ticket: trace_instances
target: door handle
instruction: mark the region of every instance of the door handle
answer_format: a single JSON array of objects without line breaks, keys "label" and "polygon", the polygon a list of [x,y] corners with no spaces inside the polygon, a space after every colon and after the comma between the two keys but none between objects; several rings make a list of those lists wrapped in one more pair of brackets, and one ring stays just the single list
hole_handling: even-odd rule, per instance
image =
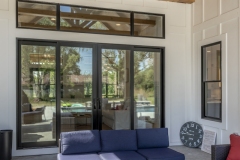
[{"label": "door handle", "polygon": [[101,109],[101,101],[102,100],[98,99],[98,105],[100,111]]},{"label": "door handle", "polygon": [[95,110],[96,110],[96,106],[97,104],[96,99],[93,99],[93,105],[94,103],[93,108]]}]

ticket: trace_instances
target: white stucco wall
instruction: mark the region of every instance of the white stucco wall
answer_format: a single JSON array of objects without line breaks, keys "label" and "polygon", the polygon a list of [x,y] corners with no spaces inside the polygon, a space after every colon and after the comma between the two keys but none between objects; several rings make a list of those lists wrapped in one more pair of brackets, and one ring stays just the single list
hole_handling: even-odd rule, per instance
[{"label": "white stucco wall", "polygon": [[[236,132],[240,133],[240,104],[239,106],[240,90],[239,80],[240,76],[239,70],[240,65],[239,48],[239,31],[240,27],[239,22],[240,13],[239,4],[240,6],[239,0],[198,0],[193,4],[192,14],[193,12],[192,37],[193,48],[192,57],[192,82],[193,104],[194,108],[192,114],[189,115],[190,119],[202,124],[204,129],[208,129],[217,132],[217,144],[222,144],[229,143],[229,134]],[[201,119],[201,57],[201,46],[207,44],[213,43],[214,42],[222,41],[222,117],[223,115],[222,122],[223,123],[206,120]]]},{"label": "white stucco wall", "polygon": [[[13,156],[47,154],[56,153],[58,152],[57,148],[37,149],[16,150],[16,66],[16,38],[50,39],[51,40],[77,41],[122,44],[153,46],[159,46],[166,47],[165,60],[165,89],[166,127],[169,128],[170,145],[180,145],[179,132],[181,125],[188,120],[193,119],[189,115],[194,113],[193,101],[192,96],[196,91],[190,89],[193,85],[192,76],[192,56],[195,56],[191,53],[192,39],[191,30],[192,24],[191,19],[191,5],[189,4],[174,3],[170,2],[163,2],[155,0],[67,0],[41,0],[43,1],[88,6],[127,10],[154,13],[166,14],[166,39],[141,38],[92,34],[64,32],[23,29],[16,29],[16,4],[15,0],[0,0],[0,73],[1,77],[0,82],[0,86],[1,90],[0,95],[0,129],[13,129]],[[235,23],[235,20],[228,23]]]}]

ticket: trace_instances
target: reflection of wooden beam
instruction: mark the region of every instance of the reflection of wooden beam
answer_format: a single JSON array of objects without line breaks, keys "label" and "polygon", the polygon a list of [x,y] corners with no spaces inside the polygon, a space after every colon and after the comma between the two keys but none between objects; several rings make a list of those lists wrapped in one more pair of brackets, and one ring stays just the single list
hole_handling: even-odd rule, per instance
[{"label": "reflection of wooden beam", "polygon": [[30,54],[30,60],[31,62],[35,62],[48,61],[46,60],[53,62],[55,62],[55,55],[51,54]]},{"label": "reflection of wooden beam", "polygon": [[[130,18],[119,17],[109,16],[98,15],[94,15],[79,13],[71,13],[61,12],[61,18],[66,19],[74,19],[81,20],[83,19],[88,20],[101,21],[108,22],[125,23],[130,24]],[[36,9],[22,8],[18,8],[18,14],[24,14],[37,16],[41,16],[56,17],[56,11],[42,10]],[[134,20],[135,24],[136,24],[155,25],[157,25],[156,24],[155,20],[148,20],[140,19],[136,19]]]},{"label": "reflection of wooden beam", "polygon": [[[109,30],[104,30],[92,29],[76,27],[67,27],[61,26],[61,30],[66,31],[76,31],[90,33],[98,33],[107,34],[124,35],[130,35],[130,31],[125,31]],[[56,26],[47,26],[31,23],[20,23],[19,25],[22,27],[37,28],[54,29],[56,29]],[[138,35],[138,32],[135,32],[135,35]]]},{"label": "reflection of wooden beam", "polygon": [[186,3],[190,4],[195,2],[195,0],[161,0],[164,1],[176,2],[181,3]]}]

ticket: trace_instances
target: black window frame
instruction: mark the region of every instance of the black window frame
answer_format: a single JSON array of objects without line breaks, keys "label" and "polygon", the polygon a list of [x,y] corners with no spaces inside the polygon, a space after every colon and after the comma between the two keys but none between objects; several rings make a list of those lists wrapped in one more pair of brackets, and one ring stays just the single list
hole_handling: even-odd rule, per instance
[{"label": "black window frame", "polygon": [[[216,42],[202,46],[201,47],[201,118],[204,119],[212,121],[221,122],[222,122],[222,86],[221,89],[221,97],[220,114],[220,118],[216,118],[207,116],[205,115],[205,111],[206,105],[205,107],[206,101],[206,91],[205,84],[210,83],[217,82],[221,83],[221,87],[222,85],[222,43],[223,42],[220,41]],[[204,52],[204,48],[213,46],[216,45],[220,45],[220,80],[204,80],[204,55],[203,57]]]},{"label": "black window frame", "polygon": [[[148,38],[165,39],[165,14],[161,14],[142,12],[136,11],[121,10],[117,9],[101,8],[94,7],[88,6],[77,5],[58,3],[53,3],[37,1],[23,0],[16,0],[16,28],[23,29],[31,29],[38,30],[53,31],[70,32],[79,33],[96,34],[105,35],[120,36],[135,37],[144,38]],[[89,32],[71,31],[61,30],[60,27],[60,6],[79,7],[91,9],[102,10],[120,12],[125,12],[130,14],[130,35],[111,34],[95,33]],[[23,27],[19,27],[18,22],[18,2],[22,2],[39,4],[43,4],[56,5],[56,29],[37,28]],[[142,36],[135,36],[134,33],[134,14],[143,14],[155,16],[161,16],[162,18],[162,37]]]}]

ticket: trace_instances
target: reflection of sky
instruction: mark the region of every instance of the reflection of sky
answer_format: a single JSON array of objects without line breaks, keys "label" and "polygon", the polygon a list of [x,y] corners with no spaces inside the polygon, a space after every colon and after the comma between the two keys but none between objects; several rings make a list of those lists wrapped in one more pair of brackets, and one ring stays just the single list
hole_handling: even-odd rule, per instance
[{"label": "reflection of sky", "polygon": [[60,11],[63,12],[71,12],[71,8],[68,6],[60,6]]},{"label": "reflection of sky", "polygon": [[79,63],[78,64],[81,70],[81,75],[90,75],[88,74],[92,75],[92,48],[80,48],[78,52],[79,52],[81,59]]}]

